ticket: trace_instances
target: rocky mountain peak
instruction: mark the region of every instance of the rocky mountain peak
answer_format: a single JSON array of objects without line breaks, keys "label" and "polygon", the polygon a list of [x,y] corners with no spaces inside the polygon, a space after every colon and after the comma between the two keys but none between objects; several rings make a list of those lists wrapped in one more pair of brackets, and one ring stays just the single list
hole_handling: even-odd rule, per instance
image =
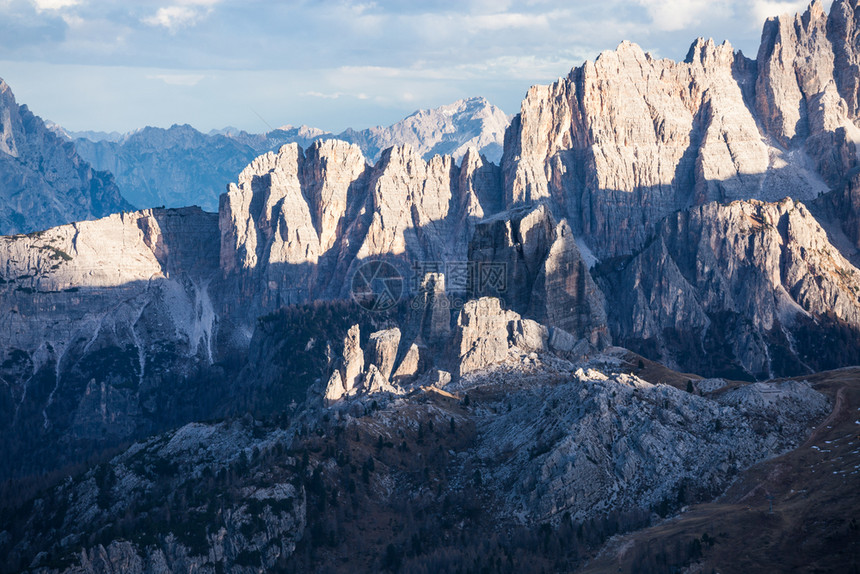
[{"label": "rocky mountain peak", "polygon": [[712,38],[705,39],[700,37],[692,44],[684,61],[688,64],[692,64],[696,63],[704,68],[713,67],[724,67],[733,65],[736,56],[731,45],[727,40],[717,45]]},{"label": "rocky mountain peak", "polygon": [[24,105],[18,105],[8,84],[0,79],[0,171],[3,175],[3,184],[0,188],[0,233],[6,234],[30,232],[66,223],[100,217],[131,207],[121,196],[110,174],[95,171],[76,152],[72,144],[61,139]]}]

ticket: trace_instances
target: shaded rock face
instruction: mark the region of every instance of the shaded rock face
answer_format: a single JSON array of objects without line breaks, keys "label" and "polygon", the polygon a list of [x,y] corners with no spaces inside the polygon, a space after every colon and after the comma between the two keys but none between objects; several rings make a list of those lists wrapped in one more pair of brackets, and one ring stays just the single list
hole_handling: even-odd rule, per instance
[{"label": "shaded rock face", "polygon": [[[212,571],[249,572],[274,569],[277,562],[291,556],[303,535],[307,520],[306,495],[295,460],[281,455],[273,465],[274,455],[291,438],[285,430],[265,427],[249,419],[221,424],[194,423],[136,444],[110,460],[53,489],[46,507],[65,509],[54,529],[35,529],[5,549],[9,568],[35,545],[57,555],[75,555],[64,567],[65,572],[104,574],[115,572],[135,573]],[[143,542],[138,536],[118,537],[94,545],[87,541],[88,534],[120,519],[124,514],[136,532],[147,531],[152,536]],[[187,511],[173,515],[169,529],[161,530],[148,523],[159,511],[168,492],[183,492]],[[229,471],[241,475],[239,489],[215,512],[207,512],[208,502],[224,492],[215,480],[205,480]],[[34,571],[49,571],[45,554],[25,563]],[[52,532],[63,532],[61,540],[50,541]],[[194,490],[182,486],[190,480],[196,483]],[[268,456],[268,465],[252,458]],[[258,558],[251,565],[247,556]]]},{"label": "shaded rock face", "polygon": [[836,343],[829,351],[813,350],[804,338],[809,325],[827,316],[844,325],[855,338],[860,331],[860,272],[829,243],[826,233],[803,205],[787,199],[774,205],[757,202],[736,202],[726,206],[710,204],[672,216],[663,223],[655,240],[636,256],[618,264],[599,279],[614,304],[608,308],[612,332],[619,343],[650,352],[668,363],[688,369],[711,370],[729,369],[728,374],[742,375],[729,367],[738,363],[747,376],[762,378],[783,373],[817,371],[852,359],[838,355],[846,350]]},{"label": "shaded rock face", "polygon": [[[29,424],[93,437],[109,424],[123,437],[165,422],[154,413],[173,375],[186,382],[235,349],[247,353],[260,316],[297,303],[349,298],[352,278],[366,261],[392,262],[418,295],[419,325],[397,344],[373,349],[374,359],[332,379],[336,350],[319,371],[319,392],[334,400],[360,387],[373,364],[371,387],[397,386],[424,372],[424,362],[449,342],[467,364],[438,366],[456,374],[492,364],[502,355],[502,343],[532,349],[545,346],[574,357],[615,340],[656,358],[708,374],[766,377],[853,362],[859,350],[846,334],[858,329],[855,272],[799,202],[719,204],[741,197],[780,198],[787,193],[809,198],[853,173],[851,70],[855,4],[837,1],[826,21],[816,6],[790,26],[780,20],[767,25],[764,48],[755,62],[709,41],[696,41],[685,63],[655,60],[630,43],[605,53],[552,86],[532,88],[507,134],[507,148],[500,168],[471,149],[458,165],[450,155],[424,159],[412,146],[389,147],[372,166],[358,146],[339,141],[314,142],[306,151],[293,143],[254,159],[221,198],[218,217],[196,210],[150,211],[53,229],[43,236],[2,239],[0,295],[5,309],[0,406],[10,426]],[[499,311],[541,323],[547,331],[507,318],[475,339],[466,333],[484,320],[462,312],[468,296],[499,296]],[[24,157],[15,121],[3,121],[3,153]],[[846,344],[820,353],[810,342],[837,331]],[[469,293],[448,266],[468,267],[475,285]],[[844,188],[845,214],[857,212],[857,184]],[[789,119],[793,80],[800,95],[798,120]],[[353,353],[367,352],[356,336]]]},{"label": "shaded rock face", "polygon": [[0,78],[0,206],[0,234],[27,233],[71,222],[96,218],[133,208],[121,195],[110,174],[96,171],[76,153],[73,145],[64,141],[47,128],[40,118],[32,114],[26,106],[18,106],[9,86]]},{"label": "shaded rock face", "polygon": [[501,282],[484,281],[481,286],[482,293],[499,296],[514,310],[549,325],[559,327],[579,337],[587,337],[595,346],[609,343],[603,294],[594,282],[590,272],[579,251],[571,229],[565,220],[557,223],[546,204],[531,208],[516,208],[484,220],[477,224],[469,246],[469,258],[483,272],[493,268],[504,276]]}]

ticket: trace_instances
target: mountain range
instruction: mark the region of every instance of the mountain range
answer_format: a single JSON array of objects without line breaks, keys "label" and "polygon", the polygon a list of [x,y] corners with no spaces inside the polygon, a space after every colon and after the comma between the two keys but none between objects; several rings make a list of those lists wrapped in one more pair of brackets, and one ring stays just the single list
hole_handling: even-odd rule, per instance
[{"label": "mountain range", "polygon": [[262,152],[274,151],[288,143],[296,143],[305,148],[317,140],[334,138],[357,144],[369,161],[376,162],[383,150],[397,144],[409,144],[426,159],[438,154],[451,155],[458,161],[471,146],[493,161],[498,162],[509,116],[483,98],[471,98],[430,110],[421,110],[388,127],[376,127],[360,130],[348,129],[337,135],[314,128],[285,126],[262,134],[251,134],[231,128],[204,134],[187,125],[175,125],[167,129],[149,127],[123,135],[62,133],[73,142],[79,155],[98,169],[112,172],[125,197],[138,208],[198,206],[208,211],[218,211],[218,197],[243,168]]},{"label": "mountain range", "polygon": [[[532,86],[506,130],[497,165],[485,127],[508,122],[481,99],[409,117],[399,127],[332,139],[305,129],[302,144],[268,135],[205,135],[183,126],[76,146],[121,172],[150,174],[149,198],[205,197],[214,190],[188,191],[188,173],[230,178],[215,214],[196,207],[142,209],[0,239],[0,479],[0,552],[9,558],[2,571],[74,572],[307,571],[473,572],[570,571],[689,572],[848,571],[859,566],[857,414],[860,404],[860,33],[858,0],[835,0],[828,14],[817,0],[802,14],[768,19],[755,60],[711,40],[697,39],[683,62],[656,58],[626,41],[548,86]],[[214,174],[205,164],[244,146],[256,154],[240,172]],[[75,152],[51,134],[60,151]]]}]

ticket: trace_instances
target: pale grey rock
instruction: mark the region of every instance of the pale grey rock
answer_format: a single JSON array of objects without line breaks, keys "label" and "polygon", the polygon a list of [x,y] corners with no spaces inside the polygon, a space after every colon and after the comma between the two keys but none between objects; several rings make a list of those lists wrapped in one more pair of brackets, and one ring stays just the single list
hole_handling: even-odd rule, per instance
[{"label": "pale grey rock", "polygon": [[[778,200],[788,195],[808,201],[829,190],[822,177],[820,161],[806,149],[787,150],[759,130],[753,99],[763,97],[756,84],[755,64],[726,44],[719,45],[700,39],[692,46],[685,62],[655,59],[631,43],[622,43],[615,51],[605,52],[550,86],[536,86],[530,90],[508,132],[502,166],[507,207],[550,200],[567,219],[574,235],[583,237],[599,259],[640,250],[661,219],[677,210],[710,201],[729,202],[736,199]],[[845,124],[840,119],[828,120],[828,126]]]},{"label": "pale grey rock", "polygon": [[169,398],[180,392],[175,383],[176,374],[189,377],[212,366],[219,356],[219,305],[211,282],[218,273],[218,263],[211,250],[218,237],[216,217],[193,208],[181,210],[147,210],[61,226],[33,235],[0,237],[0,322],[0,376],[10,384],[3,386],[3,413],[9,433],[20,437],[19,426],[27,426],[30,447],[20,457],[50,458],[42,449],[58,448],[57,439],[62,436],[66,446],[50,456],[59,461],[76,456],[78,445],[88,441],[107,444],[138,437],[160,421],[186,422],[196,408],[183,413],[166,400],[160,405],[153,400],[156,391]]},{"label": "pale grey rock", "polygon": [[491,161],[498,162],[501,157],[505,131],[509,123],[509,118],[504,112],[480,96],[459,101],[433,109],[419,110],[405,119],[386,128],[377,127],[359,131],[347,130],[335,137],[359,145],[370,160],[377,161],[384,150],[393,146],[410,145],[422,156],[428,160],[435,155],[448,155],[459,161],[469,148],[474,148]]},{"label": "pale grey rock", "polygon": [[448,261],[466,262],[469,235],[475,219],[498,204],[499,190],[498,168],[470,155],[464,168],[458,168],[450,156],[437,156],[427,162],[408,146],[388,149],[374,167],[367,167],[359,149],[342,142],[315,143],[306,153],[293,144],[255,159],[221,198],[221,266],[225,276],[235,276],[241,292],[255,299],[259,312],[319,298],[349,297],[349,281],[367,261],[382,260],[403,267],[403,275],[416,264],[444,265]]},{"label": "pale grey rock", "polygon": [[520,319],[516,313],[503,310],[498,299],[489,297],[483,297],[479,299],[468,301],[460,312],[457,321],[456,345],[458,350],[459,375],[463,375],[504,361],[508,354],[508,322]]},{"label": "pale grey rock", "polygon": [[345,226],[345,218],[350,197],[350,188],[355,185],[364,172],[367,166],[364,158],[355,146],[345,146],[336,141],[326,141],[308,148],[303,166],[304,170],[303,179],[306,183],[303,193],[309,202],[313,223],[319,237],[320,253],[324,253],[333,247],[337,239],[343,234]]},{"label": "pale grey rock", "polygon": [[395,384],[402,385],[407,382],[418,374],[421,362],[421,355],[418,345],[412,343],[392,376],[392,380]]},{"label": "pale grey rock", "polygon": [[554,327],[549,328],[549,338],[548,342],[549,350],[560,357],[573,361],[579,361],[587,357],[588,354],[597,350],[591,345],[587,339],[583,338],[577,340],[574,336],[560,328]]},{"label": "pale grey rock", "polygon": [[390,383],[388,379],[374,364],[370,364],[364,376],[364,381],[362,390],[364,395],[371,395],[379,393],[384,393],[401,394],[401,390]]},{"label": "pale grey rock", "polygon": [[549,329],[545,326],[535,321],[528,319],[521,319],[513,322],[512,333],[513,343],[521,349],[527,352],[542,352],[548,350]]},{"label": "pale grey rock", "polygon": [[[493,373],[470,381],[460,392],[467,392],[473,388],[506,389],[502,400],[485,404],[487,415],[474,423],[479,430],[478,445],[470,455],[485,461],[480,470],[485,481],[504,499],[504,511],[539,522],[556,519],[568,512],[577,521],[611,512],[678,504],[679,497],[707,500],[727,487],[736,474],[756,462],[796,447],[829,411],[828,400],[805,383],[791,382],[750,385],[710,400],[666,385],[654,385],[630,375],[579,370],[565,384],[549,383],[556,375],[547,374],[547,384],[537,383],[533,374],[523,388],[516,383],[526,375]],[[506,402],[516,405],[512,410],[504,408]]]},{"label": "pale grey rock", "polygon": [[[732,358],[750,375],[766,379],[773,371],[772,355],[796,356],[795,369],[802,369],[822,357],[806,356],[807,349],[794,347],[794,335],[813,329],[817,320],[830,314],[854,329],[860,328],[860,272],[829,241],[827,235],[803,204],[787,199],[779,203],[736,202],[726,206],[710,204],[667,218],[654,242],[603,283],[615,304],[610,308],[611,322],[618,343],[635,346],[649,340],[662,360],[696,371],[709,370],[695,360],[717,349],[712,345],[730,346]],[[686,340],[694,344],[682,347],[688,355],[682,360],[676,340]]]},{"label": "pale grey rock", "polygon": [[338,401],[346,394],[347,390],[344,385],[342,377],[339,370],[334,370],[325,387],[324,399],[326,403],[330,403]]},{"label": "pale grey rock", "polygon": [[394,368],[401,336],[400,329],[396,327],[376,332],[370,334],[367,351],[367,362],[376,366],[385,379],[390,379]]},{"label": "pale grey rock", "polygon": [[418,379],[417,386],[421,386],[439,388],[445,388],[452,380],[452,375],[450,372],[436,368],[430,370]]},{"label": "pale grey rock", "polygon": [[532,208],[516,208],[485,219],[477,224],[469,248],[469,258],[479,266],[490,265],[504,275],[502,283],[482,283],[480,293],[500,297],[514,310],[548,325],[562,328],[578,338],[588,338],[594,345],[603,346],[609,343],[603,294],[595,283],[569,226],[565,220],[557,223],[548,206],[542,204]]},{"label": "pale grey rock", "polygon": [[113,173],[122,192],[136,208],[200,206],[207,211],[218,211],[221,191],[256,157],[289,144],[296,144],[305,149],[312,149],[316,142],[338,140],[356,144],[370,161],[377,162],[385,148],[409,144],[427,161],[436,155],[451,155],[459,162],[471,148],[498,164],[501,155],[504,133],[510,120],[502,111],[482,98],[471,98],[434,109],[417,111],[407,118],[388,127],[378,127],[357,131],[348,129],[338,135],[308,126],[284,126],[263,134],[251,134],[232,128],[202,133],[188,125],[174,125],[167,129],[148,127],[125,134],[102,134],[94,132],[67,132],[58,126],[51,127],[64,139],[73,141],[78,154],[97,169]]},{"label": "pale grey rock", "polygon": [[345,393],[350,395],[362,382],[361,378],[364,371],[365,362],[364,353],[360,344],[360,329],[358,325],[353,325],[349,330],[343,344],[344,346],[342,358],[342,381]]}]

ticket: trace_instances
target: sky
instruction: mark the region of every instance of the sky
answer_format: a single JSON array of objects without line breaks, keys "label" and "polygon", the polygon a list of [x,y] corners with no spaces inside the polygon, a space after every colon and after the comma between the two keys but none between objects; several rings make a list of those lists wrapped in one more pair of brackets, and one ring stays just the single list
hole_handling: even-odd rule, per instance
[{"label": "sky", "polygon": [[631,40],[656,56],[682,60],[696,37],[726,40],[752,58],[756,56],[763,22],[769,16],[805,10],[808,1],[752,0],[629,0],[574,1],[538,0],[290,0],[284,1],[240,0],[0,0],[0,76],[10,85],[19,103],[27,104],[33,112],[70,130],[128,131],[148,125],[164,127],[186,122],[203,131],[231,126],[257,133],[285,125],[308,125],[335,132],[393,123],[418,109],[434,108],[465,97],[483,96],[509,114],[516,113],[530,85],[550,83],[605,50],[612,50],[623,40]]}]

